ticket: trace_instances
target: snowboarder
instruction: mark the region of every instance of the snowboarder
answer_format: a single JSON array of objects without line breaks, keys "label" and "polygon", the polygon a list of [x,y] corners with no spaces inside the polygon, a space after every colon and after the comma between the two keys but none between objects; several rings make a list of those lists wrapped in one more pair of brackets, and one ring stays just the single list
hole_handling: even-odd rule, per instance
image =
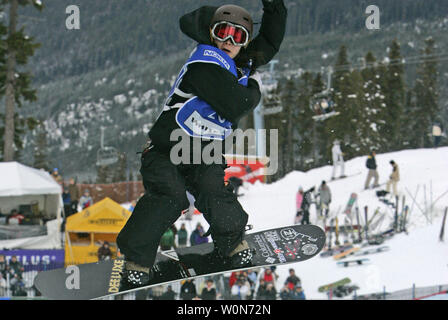
[{"label": "snowboarder", "polygon": [[[230,266],[251,264],[252,250],[243,239],[245,232],[248,216],[232,191],[224,182],[226,163],[190,163],[183,161],[179,163],[172,160],[171,151],[180,141],[173,141],[171,136],[174,131],[183,133],[182,139],[189,141],[190,146],[200,145],[202,149],[214,142],[225,140],[232,129],[236,127],[239,119],[254,109],[259,104],[261,83],[257,68],[268,63],[279,50],[286,28],[286,10],[283,0],[262,0],[264,12],[258,35],[253,39],[253,20],[245,9],[235,5],[225,5],[220,7],[204,6],[180,17],[180,30],[198,43],[177,78],[161,112],[148,134],[149,140],[141,156],[141,172],[146,193],[138,202],[131,216],[117,238],[117,244],[126,261],[123,276],[123,284],[137,287],[147,284],[156,270],[151,271],[161,237],[168,227],[174,223],[189,205],[186,195],[187,190],[195,197],[195,206],[204,216],[210,226],[207,233],[213,237],[215,258]],[[193,159],[192,149],[181,157]],[[219,157],[223,154],[215,149]],[[214,130],[207,130],[210,124]]]},{"label": "snowboarder", "polygon": [[329,210],[329,206],[331,202],[331,191],[327,184],[326,185],[326,181],[322,181],[318,191],[319,197],[319,215],[322,216],[328,217]]},{"label": "snowboarder", "polygon": [[302,225],[306,224],[310,224],[309,216],[310,214],[309,210],[312,203],[313,203],[312,198],[312,193],[314,192],[315,188],[316,187],[313,187],[303,193],[303,199],[301,205],[301,211],[303,215],[301,222]]},{"label": "snowboarder", "polygon": [[374,181],[373,188],[375,188],[379,186],[378,182],[379,178],[377,170],[377,166],[375,157],[376,153],[375,150],[372,150],[366,162],[366,166],[368,169],[368,174],[365,183],[364,189],[368,189],[369,188],[371,179],[374,178]]},{"label": "snowboarder", "polygon": [[333,168],[332,175],[331,179],[334,180],[335,178],[337,167],[340,167],[340,178],[345,178],[345,165],[343,157],[343,153],[341,150],[340,146],[340,142],[337,138],[333,143],[332,152]]},{"label": "snowboarder", "polygon": [[297,224],[301,221],[303,213],[302,210],[302,204],[304,191],[302,187],[300,186],[296,195],[296,211],[295,222],[293,223]]},{"label": "snowboarder", "polygon": [[397,184],[400,179],[399,171],[399,167],[398,166],[393,159],[392,161],[391,159],[390,163],[392,166],[392,172],[386,185],[386,191],[389,192],[392,185],[392,190],[394,195],[398,195],[397,190]]}]

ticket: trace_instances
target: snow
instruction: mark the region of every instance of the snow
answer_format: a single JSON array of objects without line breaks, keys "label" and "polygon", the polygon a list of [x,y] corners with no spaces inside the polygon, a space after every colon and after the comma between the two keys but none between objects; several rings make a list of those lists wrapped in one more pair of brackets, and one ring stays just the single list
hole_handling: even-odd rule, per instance
[{"label": "snow", "polygon": [[[439,242],[439,235],[443,213],[448,204],[448,147],[434,149],[422,149],[408,150],[376,155],[380,184],[386,182],[392,170],[389,161],[393,159],[399,166],[401,179],[398,184],[398,194],[406,196],[406,203],[410,206],[408,234],[400,233],[382,244],[390,247],[390,251],[364,256],[370,260],[370,264],[347,267],[338,266],[333,258],[322,258],[318,256],[306,261],[277,267],[278,279],[276,284],[278,292],[287,278],[289,268],[294,268],[301,280],[307,299],[327,299],[326,294],[318,292],[318,287],[348,277],[352,280],[351,284],[359,286],[358,295],[380,292],[385,288],[389,292],[415,287],[435,286],[448,284],[448,233],[445,242]],[[356,174],[344,179],[330,181],[332,169],[330,165],[304,172],[294,171],[275,183],[247,185],[240,189],[244,196],[240,197],[240,202],[249,215],[249,223],[255,227],[250,233],[293,224],[295,213],[295,195],[300,185],[306,190],[313,186],[318,187],[322,180],[327,180],[332,193],[332,202],[329,208],[334,212],[344,208],[352,192],[358,192],[358,205],[362,213],[364,206],[368,206],[370,217],[376,208],[380,207],[380,212],[387,212],[387,220],[378,227],[387,230],[393,218],[393,212],[376,197],[375,190],[363,190],[367,171],[365,167],[366,155],[345,162],[346,175]],[[208,224],[202,216],[195,215],[192,221],[178,219],[176,227],[184,223],[190,233],[199,221],[207,230]],[[310,216],[312,223],[320,225],[321,221],[317,221],[313,205]],[[431,202],[435,202],[433,210],[425,217],[420,210],[425,211],[425,207],[430,208]],[[416,198],[417,204],[413,205],[410,193]]]}]

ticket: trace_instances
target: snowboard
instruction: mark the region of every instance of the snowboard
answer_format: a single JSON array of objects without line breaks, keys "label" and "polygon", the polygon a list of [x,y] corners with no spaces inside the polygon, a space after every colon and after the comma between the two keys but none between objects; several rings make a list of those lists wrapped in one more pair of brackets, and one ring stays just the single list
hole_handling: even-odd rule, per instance
[{"label": "snowboard", "polygon": [[388,251],[389,249],[389,247],[387,246],[381,246],[383,247],[374,248],[361,251],[354,254],[354,256],[360,256],[372,254]]},{"label": "snowboard", "polygon": [[348,256],[353,254],[358,251],[359,251],[359,248],[357,247],[353,247],[353,248],[346,250],[340,253],[333,256],[333,259],[336,260],[344,259]]},{"label": "snowboard", "polygon": [[68,300],[75,299],[82,300],[100,298],[127,293],[159,285],[198,277],[209,276],[227,272],[238,271],[258,267],[266,267],[284,264],[295,263],[307,260],[317,255],[325,245],[326,239],[324,231],[320,227],[313,225],[294,225],[246,234],[244,238],[248,243],[250,248],[255,249],[252,260],[251,265],[246,265],[242,268],[228,266],[222,259],[218,259],[214,251],[214,243],[207,243],[158,253],[156,262],[152,269],[154,277],[147,286],[136,288],[125,288],[121,280],[125,262],[123,258],[86,264],[69,266],[65,268],[51,270],[39,273],[35,278],[34,285],[45,298]]},{"label": "snowboard", "polygon": [[344,245],[342,246],[326,250],[320,253],[320,257],[325,258],[325,257],[329,257],[340,253],[342,252],[353,248],[353,245]]},{"label": "snowboard", "polygon": [[358,172],[351,174],[346,175],[332,178],[328,181],[326,182],[329,183],[335,181],[344,179],[356,176],[361,174],[363,172],[359,171]]},{"label": "snowboard", "polygon": [[347,267],[351,265],[362,265],[368,263],[370,260],[366,258],[362,259],[358,259],[354,260],[344,261],[337,262],[337,265],[341,265],[345,267]]},{"label": "snowboard", "polygon": [[347,278],[344,278],[335,282],[330,283],[325,285],[323,285],[318,288],[318,292],[326,292],[337,287],[345,285],[351,282],[351,279],[346,277]]}]

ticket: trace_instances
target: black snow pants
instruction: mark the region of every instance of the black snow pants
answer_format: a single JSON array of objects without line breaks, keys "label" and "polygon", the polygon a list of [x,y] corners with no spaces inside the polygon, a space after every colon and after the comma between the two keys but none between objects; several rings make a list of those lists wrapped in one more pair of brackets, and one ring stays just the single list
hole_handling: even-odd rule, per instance
[{"label": "black snow pants", "polygon": [[187,189],[195,198],[195,207],[203,214],[211,229],[211,234],[217,253],[227,257],[242,240],[248,219],[248,215],[239,203],[230,184],[226,185],[224,179],[226,164],[197,164],[184,164],[174,165],[167,154],[151,149],[142,155],[141,173],[146,194],[139,199],[131,216],[117,237],[117,245],[125,258],[146,267],[153,267],[160,240],[163,234],[180,216],[182,211],[190,206],[186,194]]}]

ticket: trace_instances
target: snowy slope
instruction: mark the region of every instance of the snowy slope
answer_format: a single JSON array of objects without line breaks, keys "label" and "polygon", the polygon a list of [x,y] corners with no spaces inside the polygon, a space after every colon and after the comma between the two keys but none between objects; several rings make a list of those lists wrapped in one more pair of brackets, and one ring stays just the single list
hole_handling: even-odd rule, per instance
[{"label": "snowy slope", "polygon": [[[442,212],[448,204],[448,193],[435,203],[432,217],[433,223],[429,224],[427,218],[421,213],[415,204],[410,214],[409,235],[399,234],[384,244],[391,247],[391,251],[367,256],[371,261],[370,265],[345,268],[337,266],[333,259],[317,257],[301,263],[278,267],[279,278],[276,289],[280,289],[288,274],[288,269],[292,266],[300,278],[308,298],[325,300],[326,296],[317,290],[319,286],[348,277],[360,287],[358,294],[381,292],[384,285],[387,291],[392,291],[409,288],[415,283],[416,286],[448,284],[448,243],[438,243]],[[386,182],[391,171],[389,161],[393,159],[399,165],[401,178],[397,190],[406,196],[406,203],[412,207],[412,200],[406,189],[414,196],[420,184],[416,199],[420,208],[424,211],[425,205],[424,189],[426,188],[426,201],[428,208],[431,202],[430,190],[432,185],[432,199],[435,200],[448,190],[448,148],[403,151],[377,155],[377,160],[380,183]],[[250,187],[241,201],[250,216],[249,222],[255,226],[255,231],[289,224],[293,222],[295,210],[295,193],[300,185],[305,189],[319,185],[322,180],[328,180],[331,175],[331,165],[306,172],[292,172],[279,182],[269,185],[255,185]],[[368,206],[371,213],[379,206],[383,213],[387,210],[385,205],[378,200],[373,190],[362,191],[367,173],[365,167],[366,157],[360,157],[346,162],[346,174],[362,171],[362,174],[329,183],[333,198],[331,208],[333,212],[344,207],[351,193],[356,191],[359,196],[358,204],[361,211],[364,206]],[[316,223],[314,211],[311,211],[311,221]],[[393,213],[390,209],[387,214],[392,222]]]},{"label": "snowy slope", "polygon": [[[400,151],[376,156],[381,184],[386,182],[392,170],[389,161],[393,159],[399,165],[401,179],[398,185],[399,194],[406,196],[406,202],[412,209],[409,216],[408,235],[401,233],[383,243],[390,247],[390,251],[366,256],[372,261],[369,265],[346,267],[337,266],[334,259],[317,257],[304,262],[277,267],[279,277],[276,289],[280,290],[288,274],[288,268],[294,268],[301,279],[304,290],[308,299],[327,299],[326,295],[317,291],[319,286],[348,277],[359,287],[358,295],[383,291],[384,286],[388,292],[411,288],[414,283],[418,287],[448,284],[448,233],[444,244],[438,241],[443,211],[448,203],[448,180],[448,147],[436,149],[423,149]],[[253,232],[293,224],[295,213],[295,196],[299,186],[307,189],[313,186],[318,187],[322,180],[328,181],[331,175],[332,166],[327,166],[304,172],[293,172],[275,183],[267,185],[259,183],[240,189],[244,195],[239,200],[249,215],[249,223],[254,226]],[[365,166],[366,157],[359,157],[346,162],[346,174],[362,173],[348,178],[329,182],[333,200],[330,207],[333,215],[344,208],[352,192],[358,192],[358,205],[362,213],[364,206],[368,206],[370,214],[378,207],[387,214],[387,220],[379,227],[383,230],[387,230],[393,218],[393,211],[377,199],[374,190],[363,190],[367,170]],[[175,225],[179,228],[181,223],[185,222],[189,231],[193,230],[198,221],[207,229],[208,225],[202,216],[195,216],[193,221],[178,220]],[[425,217],[422,212],[437,198],[432,213]],[[316,218],[314,206],[311,208],[311,223],[322,224]],[[417,200],[415,205],[406,188]]]}]

